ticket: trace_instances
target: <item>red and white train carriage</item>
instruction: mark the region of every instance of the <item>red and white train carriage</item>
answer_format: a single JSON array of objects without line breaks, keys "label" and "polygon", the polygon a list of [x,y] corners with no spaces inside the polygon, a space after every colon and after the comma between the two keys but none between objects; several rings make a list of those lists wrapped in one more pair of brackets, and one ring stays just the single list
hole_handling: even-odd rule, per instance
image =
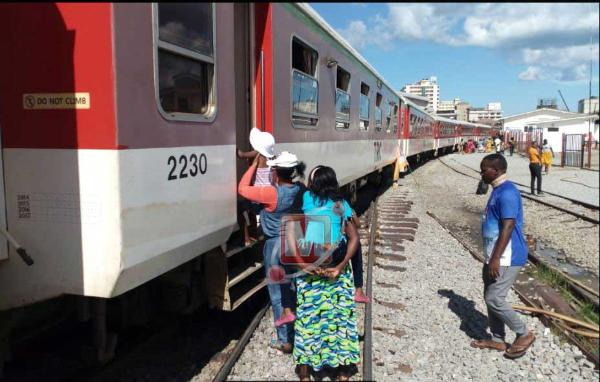
[{"label": "red and white train carriage", "polygon": [[266,3],[248,4],[217,3],[105,4],[0,4],[0,47],[6,59],[0,60],[0,126],[2,134],[2,163],[0,207],[6,209],[4,225],[36,262],[28,268],[5,241],[0,242],[0,312],[64,295],[114,298],[160,276],[183,287],[194,300],[199,279],[208,279],[208,300],[226,309],[232,309],[262,285],[256,285],[235,302],[226,290],[252,274],[261,274],[260,264],[250,266],[233,276],[227,266],[229,255],[220,250],[236,227],[236,183],[245,165],[235,157],[235,147],[248,148],[248,132],[254,125],[275,135],[278,151],[288,150],[297,154],[310,168],[321,163],[335,168],[340,182],[353,190],[371,175],[390,168],[399,153],[409,158],[447,150],[463,138],[486,135],[486,127],[433,117],[396,93],[391,85],[311,8],[303,4]]}]

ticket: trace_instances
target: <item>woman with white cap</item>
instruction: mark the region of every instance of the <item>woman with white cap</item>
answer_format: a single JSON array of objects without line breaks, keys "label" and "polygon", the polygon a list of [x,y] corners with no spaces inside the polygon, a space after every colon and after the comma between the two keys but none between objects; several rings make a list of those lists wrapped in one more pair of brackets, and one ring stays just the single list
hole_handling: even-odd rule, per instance
[{"label": "woman with white cap", "polygon": [[258,187],[249,185],[257,169],[259,157],[255,158],[252,164],[240,181],[238,188],[239,194],[251,201],[261,203],[265,207],[260,213],[262,231],[265,237],[263,252],[265,270],[267,274],[268,288],[271,301],[277,334],[277,340],[272,342],[271,346],[286,353],[291,353],[294,331],[292,323],[295,319],[292,309],[295,305],[294,297],[291,287],[291,280],[285,278],[285,272],[281,263],[281,221],[284,215],[295,212],[298,205],[297,197],[301,196],[305,188],[302,182],[293,182],[296,177],[303,178],[305,166],[294,154],[285,151],[273,159],[266,162],[272,169],[271,173],[275,186]]}]

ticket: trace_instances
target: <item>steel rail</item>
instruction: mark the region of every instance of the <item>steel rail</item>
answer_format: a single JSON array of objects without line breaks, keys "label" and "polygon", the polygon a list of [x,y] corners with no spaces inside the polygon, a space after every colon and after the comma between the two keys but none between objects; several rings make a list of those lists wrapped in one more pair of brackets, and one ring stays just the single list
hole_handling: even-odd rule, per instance
[{"label": "steel rail", "polygon": [[[523,191],[519,190],[521,196],[527,199],[552,208],[576,217],[582,220],[596,224],[600,224],[599,220],[572,211],[532,197],[528,195]],[[462,175],[478,180],[480,180],[480,178],[465,173],[451,166],[438,158],[439,162],[454,171]],[[566,199],[575,203],[582,204],[559,195],[556,196]],[[468,168],[474,171],[472,168]],[[555,195],[554,193],[550,195]]]},{"label": "steel rail", "polygon": [[366,292],[370,302],[366,304],[365,310],[364,325],[363,362],[363,367],[362,380],[369,381],[373,380],[372,367],[372,304],[373,300],[372,293],[372,275],[374,260],[375,235],[377,228],[377,208],[378,196],[371,204],[371,215],[369,223],[370,234],[369,239],[369,245],[367,269],[367,283]]},{"label": "steel rail", "polygon": [[[271,303],[267,303],[254,317],[235,346],[225,363],[221,367],[219,371],[212,380],[214,382],[220,382],[225,381],[233,368],[250,339],[269,307]],[[371,302],[365,307],[365,327],[364,346],[365,346],[363,362],[363,380],[372,380],[372,341]],[[372,282],[373,252],[377,217],[376,212],[377,198],[371,204],[371,215],[369,223],[370,232],[367,277],[367,295],[372,302]],[[364,376],[369,374],[369,377]]]},{"label": "steel rail", "polygon": [[[595,368],[598,369],[600,365],[598,356],[589,350],[588,347],[583,344],[582,341],[564,328],[561,323],[549,318],[545,316],[541,316],[540,319],[544,324],[551,326],[556,329],[561,330],[563,335],[569,339],[572,343],[576,345],[589,360],[595,364]],[[477,260],[484,263],[484,258],[469,247],[464,241],[448,228],[442,220],[437,217],[434,213],[427,211],[426,213],[431,217],[459,243],[468,252]],[[525,304],[532,307],[541,308],[537,304],[518,288],[518,285],[513,285],[513,289]]]},{"label": "steel rail", "polygon": [[256,314],[238,342],[236,344],[232,352],[213,379],[213,382],[221,382],[225,380],[231,371],[245,347],[249,341],[256,328],[259,324],[270,305],[270,303],[266,303],[264,307]]},{"label": "steel rail", "polygon": [[[596,206],[579,200],[574,199],[558,194],[546,191],[543,192],[546,194],[551,195],[560,198],[564,199],[575,204],[580,205],[586,208],[594,210],[600,210],[600,206]],[[466,168],[479,174],[479,171],[471,167],[452,159],[454,162],[459,164]],[[529,186],[513,181],[510,181],[522,187],[528,188]],[[440,160],[441,162],[450,167],[448,164]],[[588,187],[590,186],[585,186]]]}]

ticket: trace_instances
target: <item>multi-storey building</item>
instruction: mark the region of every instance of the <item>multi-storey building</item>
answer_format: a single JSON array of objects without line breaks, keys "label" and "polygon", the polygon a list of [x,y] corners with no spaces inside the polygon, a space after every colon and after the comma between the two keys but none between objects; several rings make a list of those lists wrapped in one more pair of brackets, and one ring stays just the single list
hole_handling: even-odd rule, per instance
[{"label": "multi-storey building", "polygon": [[451,101],[442,101],[440,100],[438,104],[437,115],[452,119],[457,119],[457,107],[461,102],[460,98],[455,98]]},{"label": "multi-storey building", "polygon": [[599,111],[599,101],[598,97],[592,96],[591,98],[587,98],[579,100],[578,105],[578,112],[581,113],[585,114],[592,113],[598,113]]},{"label": "multi-storey building", "polygon": [[471,107],[471,106],[468,102],[460,101],[456,106],[456,119],[460,121],[468,121],[468,113]]},{"label": "multi-storey building", "polygon": [[502,117],[501,103],[495,102],[493,103],[488,103],[487,107],[483,108],[470,108],[468,111],[468,122],[478,122],[483,120],[488,121],[493,121],[501,119]]},{"label": "multi-storey building", "polygon": [[408,93],[422,96],[426,97],[429,101],[427,108],[427,111],[434,113],[436,113],[438,109],[439,97],[439,87],[437,83],[437,77],[432,76],[428,79],[423,79],[416,83],[407,85],[401,91]]}]

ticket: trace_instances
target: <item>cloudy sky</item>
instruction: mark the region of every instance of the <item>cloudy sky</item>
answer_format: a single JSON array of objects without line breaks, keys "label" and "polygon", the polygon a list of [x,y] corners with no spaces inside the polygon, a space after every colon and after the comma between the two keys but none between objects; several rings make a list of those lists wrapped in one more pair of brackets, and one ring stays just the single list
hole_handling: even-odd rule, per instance
[{"label": "cloudy sky", "polygon": [[577,111],[577,101],[589,95],[590,59],[592,63],[592,94],[598,96],[599,48],[599,5],[591,3],[487,3],[436,3],[347,4],[339,3],[309,3],[315,10],[374,66],[385,79],[398,90],[406,84],[437,75],[442,101],[457,97],[467,101],[476,107],[483,107],[489,102],[502,102],[504,116],[534,110],[539,98],[556,98],[560,108],[565,108],[558,93],[560,88],[571,111]]}]

